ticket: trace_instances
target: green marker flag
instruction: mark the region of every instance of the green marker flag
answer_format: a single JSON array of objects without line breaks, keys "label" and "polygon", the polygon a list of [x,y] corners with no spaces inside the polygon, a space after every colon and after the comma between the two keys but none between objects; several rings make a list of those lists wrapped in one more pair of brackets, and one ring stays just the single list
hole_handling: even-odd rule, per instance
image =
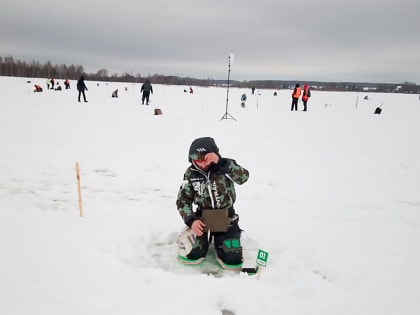
[{"label": "green marker flag", "polygon": [[268,256],[268,252],[262,251],[264,250],[259,250],[258,252],[257,259],[256,261],[258,265],[263,266],[265,267],[267,264]]}]

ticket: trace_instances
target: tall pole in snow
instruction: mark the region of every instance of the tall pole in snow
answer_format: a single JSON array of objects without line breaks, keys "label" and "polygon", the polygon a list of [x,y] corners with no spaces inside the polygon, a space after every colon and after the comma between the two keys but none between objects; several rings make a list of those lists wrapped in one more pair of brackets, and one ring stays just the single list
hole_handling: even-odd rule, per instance
[{"label": "tall pole in snow", "polygon": [[231,61],[233,64],[234,60],[234,54],[235,53],[231,52],[228,58],[229,62],[228,63],[228,74],[227,87],[226,106],[226,111],[225,113],[220,120],[226,119],[230,118],[236,120],[233,116],[228,113],[229,94],[230,79],[231,65]]},{"label": "tall pole in snow", "polygon": [[228,73],[227,88],[226,105],[226,113],[228,110],[229,94],[230,77],[231,67],[231,56],[229,56],[228,59],[229,63],[228,61]]}]

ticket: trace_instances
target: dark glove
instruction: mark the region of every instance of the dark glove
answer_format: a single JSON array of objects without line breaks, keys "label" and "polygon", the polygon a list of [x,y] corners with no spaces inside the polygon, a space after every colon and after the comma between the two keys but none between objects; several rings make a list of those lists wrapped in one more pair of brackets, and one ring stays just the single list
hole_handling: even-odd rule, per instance
[{"label": "dark glove", "polygon": [[184,222],[187,226],[191,228],[193,222],[198,219],[199,218],[197,218],[195,213],[192,214],[184,218]]},{"label": "dark glove", "polygon": [[215,166],[214,168],[214,172],[217,174],[219,174],[223,175],[229,172],[229,167],[230,163],[229,159],[224,158],[220,158],[218,162]]}]

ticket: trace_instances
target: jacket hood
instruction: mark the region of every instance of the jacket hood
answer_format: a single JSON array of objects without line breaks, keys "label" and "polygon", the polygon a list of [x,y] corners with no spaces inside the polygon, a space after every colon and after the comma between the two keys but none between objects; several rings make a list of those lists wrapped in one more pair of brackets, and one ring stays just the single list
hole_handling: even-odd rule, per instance
[{"label": "jacket hood", "polygon": [[203,159],[206,154],[209,153],[213,152],[219,154],[219,150],[216,144],[214,139],[210,137],[203,137],[197,139],[193,141],[190,147],[189,152],[188,158],[190,162],[193,160],[199,160]]}]

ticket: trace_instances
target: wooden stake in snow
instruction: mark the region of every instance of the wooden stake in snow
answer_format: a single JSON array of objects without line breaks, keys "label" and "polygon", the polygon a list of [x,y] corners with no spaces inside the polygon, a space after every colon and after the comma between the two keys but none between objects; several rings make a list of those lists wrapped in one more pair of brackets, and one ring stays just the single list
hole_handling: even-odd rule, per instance
[{"label": "wooden stake in snow", "polygon": [[257,260],[256,260],[258,268],[257,273],[257,278],[259,281],[260,275],[261,273],[263,268],[266,267],[268,259],[268,252],[262,251],[264,250],[259,250],[257,256]]},{"label": "wooden stake in snow", "polygon": [[76,163],[76,175],[77,179],[78,195],[79,207],[80,213],[80,217],[83,217],[83,209],[82,204],[81,189],[80,180],[79,165],[77,161]]}]

